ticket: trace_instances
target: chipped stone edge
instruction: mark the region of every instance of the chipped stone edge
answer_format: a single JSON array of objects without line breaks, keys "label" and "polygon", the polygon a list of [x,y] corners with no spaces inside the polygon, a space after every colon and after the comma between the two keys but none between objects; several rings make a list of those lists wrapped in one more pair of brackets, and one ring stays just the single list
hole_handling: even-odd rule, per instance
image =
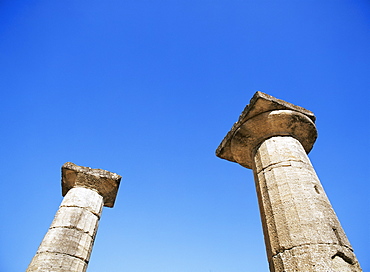
[{"label": "chipped stone edge", "polygon": [[250,101],[250,102],[244,109],[240,115],[238,121],[234,123],[231,129],[224,138],[216,150],[216,156],[222,159],[224,159],[232,162],[236,162],[233,157],[231,150],[231,140],[233,136],[236,131],[243,123],[257,115],[266,112],[276,110],[291,110],[299,112],[305,115],[309,118],[315,123],[316,118],[314,113],[304,108],[274,97],[264,93],[258,90],[253,96]]},{"label": "chipped stone edge", "polygon": [[107,180],[113,181],[116,185],[114,192],[114,197],[108,197],[101,194],[97,188],[91,188],[87,187],[85,188],[94,190],[98,193],[103,196],[104,202],[104,206],[112,208],[114,206],[116,195],[118,191],[120,183],[122,177],[115,173],[106,170],[100,169],[95,169],[88,167],[80,166],[75,164],[71,162],[67,162],[62,165],[61,171],[62,179],[61,177],[62,189],[62,196],[65,196],[69,190],[76,186],[69,186],[67,181],[64,180],[64,173],[69,170],[78,173],[84,173],[82,174],[93,176]]}]

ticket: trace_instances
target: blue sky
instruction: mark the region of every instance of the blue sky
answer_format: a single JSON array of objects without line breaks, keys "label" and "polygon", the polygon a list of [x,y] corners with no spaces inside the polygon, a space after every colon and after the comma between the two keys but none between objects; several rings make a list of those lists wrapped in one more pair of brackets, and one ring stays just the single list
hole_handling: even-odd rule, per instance
[{"label": "blue sky", "polygon": [[370,217],[369,184],[370,30],[370,5],[368,1],[150,1],[5,1],[0,1],[0,89],[2,93],[0,116],[2,127],[0,165],[2,223],[0,227],[0,271],[24,271],[47,230],[62,199],[60,184],[60,168],[67,160],[83,166],[109,170],[123,176],[115,207],[104,209],[88,271],[173,272],[223,272],[268,271],[266,256],[252,171],[218,158],[213,153],[256,90],[260,90],[276,97],[307,108],[316,114],[319,137],[309,156],[364,270],[370,270],[368,254]]}]

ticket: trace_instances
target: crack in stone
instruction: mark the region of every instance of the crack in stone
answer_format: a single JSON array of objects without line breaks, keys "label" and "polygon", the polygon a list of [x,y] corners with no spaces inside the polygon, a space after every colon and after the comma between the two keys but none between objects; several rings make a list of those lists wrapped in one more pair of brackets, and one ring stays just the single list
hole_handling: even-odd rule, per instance
[{"label": "crack in stone", "polygon": [[344,245],[340,236],[337,229],[333,227],[332,229],[337,239],[339,244],[343,246]]},{"label": "crack in stone", "polygon": [[90,261],[83,259],[85,258],[80,257],[70,254],[61,252],[47,251],[43,251],[41,252],[37,252],[36,255],[46,253],[55,254],[59,254],[68,256],[81,260],[85,263],[86,263],[86,266],[89,262]]},{"label": "crack in stone", "polygon": [[[303,244],[284,249],[281,251],[272,256],[272,258],[276,257],[276,256],[285,252],[291,250],[295,248],[306,246],[313,245],[336,245],[344,247],[348,249],[352,252],[353,252],[353,249],[345,245],[343,245],[335,243],[305,243],[307,244]],[[335,256],[339,256],[337,252],[332,258],[332,260]],[[344,254],[343,252],[342,254]]]},{"label": "crack in stone", "polygon": [[90,235],[90,233],[89,232],[82,229],[78,228],[74,226],[57,226],[55,227],[51,227],[48,229],[55,229],[60,228],[69,229],[76,230],[89,235],[92,238],[94,238],[95,235]]},{"label": "crack in stone", "polygon": [[[271,171],[273,166],[275,166],[274,169],[276,168],[283,167],[290,167],[292,166],[290,162],[296,162],[301,163],[307,165],[307,163],[302,160],[290,160],[286,161],[282,161],[274,163],[272,163],[261,169],[257,174],[261,173],[263,171]],[[280,164],[282,165],[279,165]],[[268,169],[269,168],[271,169]]]},{"label": "crack in stone", "polygon": [[331,257],[331,259],[334,259],[335,257],[339,257],[343,259],[346,262],[352,265],[356,264],[355,263],[352,258],[351,258],[347,256],[342,252],[338,251],[336,254]]},{"label": "crack in stone", "polygon": [[83,209],[89,212],[98,217],[99,221],[101,216],[99,216],[101,215],[87,208],[74,205],[62,205],[61,207],[60,205],[60,209],[62,207],[71,207]]}]

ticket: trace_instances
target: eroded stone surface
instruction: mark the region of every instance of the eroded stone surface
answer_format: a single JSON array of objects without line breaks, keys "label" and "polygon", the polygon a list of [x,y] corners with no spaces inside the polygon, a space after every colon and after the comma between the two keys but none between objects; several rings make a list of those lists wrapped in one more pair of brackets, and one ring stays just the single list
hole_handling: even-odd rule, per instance
[{"label": "eroded stone surface", "polygon": [[95,214],[100,216],[103,206],[103,197],[99,194],[96,192],[92,190],[80,187],[70,189],[67,194],[64,198],[61,204],[61,207],[78,207],[83,208]]},{"label": "eroded stone surface", "polygon": [[304,109],[285,102],[257,92],[238,120],[221,143],[216,152],[218,157],[231,161],[236,162],[245,167],[253,169],[255,180],[270,270],[275,272],[308,271],[313,271],[317,272],[362,271],[354,254],[351,246],[307,156],[317,137],[316,129],[314,124],[315,118],[312,113]]},{"label": "eroded stone surface", "polygon": [[[237,122],[236,122],[220,144],[216,151],[216,155],[221,158],[234,162],[240,163],[237,158],[234,157],[235,153],[231,149],[232,141],[234,141],[234,146],[238,146],[238,145],[234,138],[241,126],[251,119],[255,119],[259,115],[268,112],[284,110],[297,112],[298,116],[305,116],[310,120],[309,123],[314,123],[316,118],[312,112],[308,110],[258,91],[254,95],[246,107],[241,114]],[[244,133],[248,138],[263,134],[263,132],[258,132],[258,128],[264,129],[266,122],[263,127],[261,124],[257,125],[255,123],[247,125],[251,128],[251,133],[248,133],[248,128]],[[311,151],[312,146],[316,139],[317,135],[315,129],[310,136],[306,138],[307,144],[304,145],[307,152]],[[247,168],[252,168],[252,160],[248,152],[243,156],[248,159],[240,164]],[[294,137],[294,135],[288,134],[296,130],[292,126],[293,130],[282,131],[283,135],[290,135]],[[241,145],[248,148],[248,145],[243,142],[247,139],[241,139]],[[280,135],[275,132],[269,136],[276,136]],[[263,135],[264,138],[268,137],[267,135]],[[255,140],[251,141],[255,143]]]},{"label": "eroded stone surface", "polygon": [[67,163],[62,167],[63,183],[63,187],[66,191],[65,197],[61,204],[49,229],[38,249],[38,251],[26,271],[69,271],[82,272],[86,270],[92,249],[102,211],[103,204],[111,207],[113,206],[118,187],[119,181],[121,177],[116,174],[107,171],[77,166],[71,163]]},{"label": "eroded stone surface", "polygon": [[37,252],[38,254],[43,252],[60,253],[75,257],[88,262],[93,243],[93,238],[88,234],[80,230],[75,229],[65,228],[60,227],[58,228],[51,228],[47,233],[44,238],[42,243],[39,248]]},{"label": "eroded stone surface", "polygon": [[65,254],[61,256],[72,256],[82,260],[88,262],[92,249],[93,244],[102,210],[103,202],[103,198],[97,192],[84,188],[72,188],[65,197],[54,219],[37,252],[38,256],[44,252]]},{"label": "eroded stone surface", "polygon": [[99,218],[98,216],[82,208],[76,207],[61,207],[58,211],[50,227],[51,228],[71,228],[69,229],[75,228],[84,232],[88,234],[92,237],[94,237],[96,233],[98,224]]},{"label": "eroded stone surface", "polygon": [[38,254],[34,257],[27,270],[27,272],[67,272],[76,271],[81,272],[85,272],[87,268],[87,263],[84,261],[75,257],[63,254],[55,253],[45,252]]},{"label": "eroded stone surface", "polygon": [[66,162],[62,167],[62,195],[64,196],[71,188],[76,187],[81,187],[97,191],[104,199],[104,206],[113,207],[116,197],[121,178],[121,176],[115,173],[100,169],[94,169],[87,167],[79,166],[70,162]]},{"label": "eroded stone surface", "polygon": [[252,168],[253,164],[253,155],[256,147],[261,144],[265,140],[274,136],[291,136],[299,140],[307,153],[311,150],[318,134],[315,126],[311,119],[299,112],[290,110],[275,110],[262,113],[247,120],[236,129],[233,137],[229,140],[230,144],[229,152],[231,152],[234,161],[247,168]]},{"label": "eroded stone surface", "polygon": [[[255,173],[256,185],[261,211],[269,262],[277,255],[294,248],[304,245],[307,251],[313,250],[309,256],[314,255],[318,245],[334,245],[344,251],[353,250],[323,189],[301,144],[295,139],[291,137],[274,137],[267,140],[258,148],[255,156],[256,166]],[[321,271],[319,270],[306,270],[300,271]]]},{"label": "eroded stone surface", "polygon": [[304,271],[331,272],[355,272],[362,271],[353,253],[350,249],[333,244],[332,245],[322,244],[314,244],[312,245],[305,245],[292,248],[278,254],[273,257],[269,264],[271,271],[300,272]]}]

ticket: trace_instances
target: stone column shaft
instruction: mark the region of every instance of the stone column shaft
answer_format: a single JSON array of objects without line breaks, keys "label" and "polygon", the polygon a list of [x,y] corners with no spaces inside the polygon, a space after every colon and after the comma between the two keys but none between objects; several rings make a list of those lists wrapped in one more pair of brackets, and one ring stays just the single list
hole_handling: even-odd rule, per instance
[{"label": "stone column shaft", "polygon": [[223,159],[238,163],[244,167],[253,169],[270,271],[275,272],[348,272],[362,271],[351,246],[309,160],[307,155],[312,148],[317,136],[314,114],[305,109],[262,93],[257,92],[216,151],[216,155]]},{"label": "stone column shaft", "polygon": [[87,266],[92,249],[103,205],[103,197],[93,190],[78,187],[69,190],[61,204],[50,227],[41,244],[27,271],[49,271],[57,269],[53,271],[86,271]]},{"label": "stone column shaft", "polygon": [[328,199],[303,147],[295,138],[287,136],[275,136],[264,141],[257,149],[254,158],[254,173],[260,209],[269,264],[271,271],[360,271],[352,248]]},{"label": "stone column shaft", "polygon": [[118,187],[121,178],[119,175],[103,170],[77,166],[71,163],[66,163],[62,169],[62,183],[64,198],[49,229],[39,247],[26,272],[36,271],[81,272],[86,271],[92,250],[103,206],[113,207],[114,202]]}]

